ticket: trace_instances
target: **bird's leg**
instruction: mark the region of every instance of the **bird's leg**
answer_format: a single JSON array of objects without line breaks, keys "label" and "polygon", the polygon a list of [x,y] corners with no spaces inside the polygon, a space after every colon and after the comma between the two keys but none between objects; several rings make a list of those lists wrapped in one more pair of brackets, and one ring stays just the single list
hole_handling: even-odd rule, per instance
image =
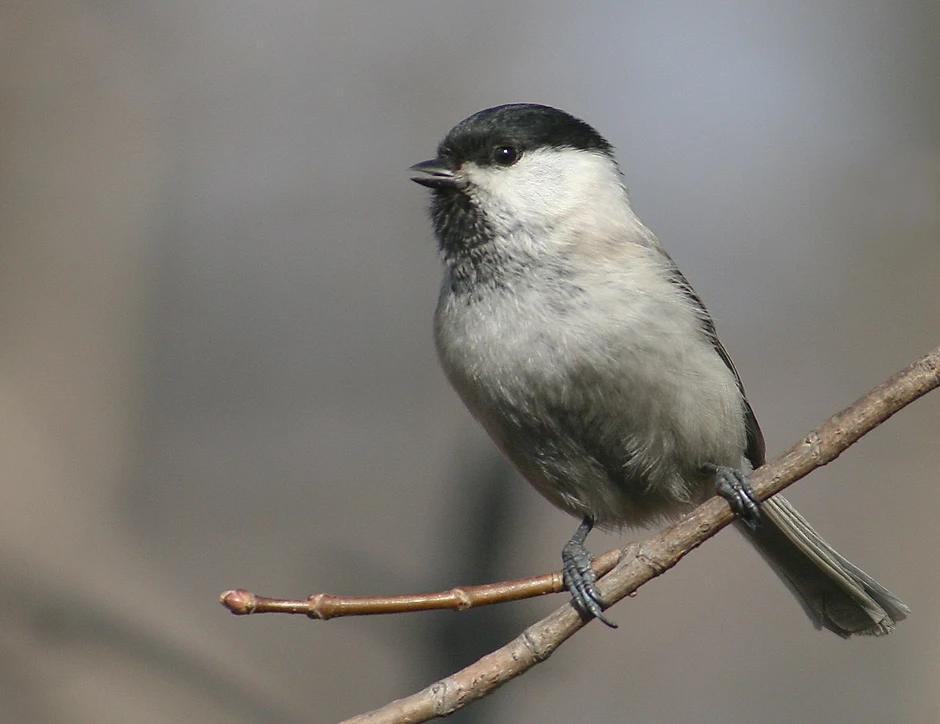
[{"label": "bird's leg", "polygon": [[735,468],[710,464],[704,466],[705,471],[714,474],[714,481],[716,493],[727,501],[732,510],[741,521],[749,528],[753,530],[757,527],[760,517],[759,506],[760,502],[755,496],[751,488],[746,475]]},{"label": "bird's leg", "polygon": [[586,516],[574,534],[562,550],[563,574],[565,584],[572,595],[575,607],[582,615],[597,618],[609,627],[616,628],[617,624],[605,617],[599,598],[599,594],[595,586],[596,574],[591,566],[593,558],[584,545],[588,533],[593,529],[594,517]]}]

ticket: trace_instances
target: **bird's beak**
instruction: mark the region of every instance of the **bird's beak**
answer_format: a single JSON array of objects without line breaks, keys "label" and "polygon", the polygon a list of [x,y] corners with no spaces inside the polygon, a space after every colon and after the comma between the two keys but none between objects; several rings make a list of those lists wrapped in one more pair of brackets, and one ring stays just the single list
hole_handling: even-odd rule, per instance
[{"label": "bird's beak", "polygon": [[409,170],[413,172],[411,180],[419,184],[432,189],[440,189],[451,188],[457,185],[457,181],[452,170],[447,167],[444,161],[438,158],[412,165]]}]

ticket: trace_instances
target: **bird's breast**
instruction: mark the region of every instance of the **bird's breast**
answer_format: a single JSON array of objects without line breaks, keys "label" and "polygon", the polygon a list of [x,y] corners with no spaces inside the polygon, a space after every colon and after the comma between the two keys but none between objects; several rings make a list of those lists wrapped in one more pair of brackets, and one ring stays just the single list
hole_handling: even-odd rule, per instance
[{"label": "bird's breast", "polygon": [[706,462],[739,466],[744,444],[742,401],[733,376],[713,348],[703,340],[693,311],[669,294],[632,289],[622,285],[572,284],[566,289],[530,283],[479,294],[459,294],[445,286],[436,313],[435,338],[443,369],[463,401],[524,476],[557,505],[576,514],[590,513],[611,524],[638,522],[672,512],[668,506],[692,500],[701,481],[697,470]]}]

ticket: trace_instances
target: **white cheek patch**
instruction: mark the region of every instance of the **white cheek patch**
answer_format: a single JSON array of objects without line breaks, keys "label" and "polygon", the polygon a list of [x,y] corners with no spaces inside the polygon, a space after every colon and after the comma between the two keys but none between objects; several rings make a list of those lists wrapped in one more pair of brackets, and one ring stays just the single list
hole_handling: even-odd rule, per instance
[{"label": "white cheek patch", "polygon": [[573,222],[573,217],[597,208],[599,204],[620,207],[626,202],[619,174],[613,161],[603,154],[575,149],[539,149],[525,152],[516,164],[506,167],[465,164],[462,170],[471,185],[470,193],[500,231],[513,231],[523,228],[533,234]]}]

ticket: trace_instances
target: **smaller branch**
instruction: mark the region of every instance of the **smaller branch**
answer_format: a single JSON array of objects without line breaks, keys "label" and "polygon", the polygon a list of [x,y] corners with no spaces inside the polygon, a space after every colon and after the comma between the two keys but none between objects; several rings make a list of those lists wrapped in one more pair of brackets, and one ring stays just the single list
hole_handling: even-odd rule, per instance
[{"label": "smaller branch", "polygon": [[[259,596],[247,590],[239,589],[224,592],[220,597],[220,603],[236,616],[260,613],[278,613],[301,614],[321,621],[337,617],[402,613],[435,610],[453,610],[460,611],[481,606],[504,603],[566,591],[560,570],[543,575],[483,585],[457,587],[446,591],[395,596],[348,597],[324,593],[313,594],[304,600],[279,599]],[[623,550],[615,549],[596,557],[593,567],[600,578],[611,570],[622,560]]]}]

